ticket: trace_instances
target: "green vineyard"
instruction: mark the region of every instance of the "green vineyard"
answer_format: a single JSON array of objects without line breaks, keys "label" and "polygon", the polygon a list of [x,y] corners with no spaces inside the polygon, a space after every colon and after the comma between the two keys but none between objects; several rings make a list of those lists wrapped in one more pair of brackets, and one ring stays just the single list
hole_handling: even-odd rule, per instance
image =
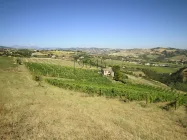
[{"label": "green vineyard", "polygon": [[123,84],[118,82],[114,82],[106,77],[102,76],[102,74],[97,70],[90,70],[78,68],[75,69],[71,67],[60,66],[56,65],[37,63],[26,63],[26,65],[31,72],[36,75],[39,75],[46,76],[46,81],[50,84],[66,89],[84,92],[89,94],[92,95],[97,95],[109,97],[116,97],[128,99],[129,101],[138,100],[147,100],[150,102],[161,102],[176,101],[177,99],[178,104],[181,105],[186,104],[187,100],[187,96],[184,94],[179,94],[167,89],[163,89],[158,87],[154,87],[146,85],[127,83],[128,84]]}]

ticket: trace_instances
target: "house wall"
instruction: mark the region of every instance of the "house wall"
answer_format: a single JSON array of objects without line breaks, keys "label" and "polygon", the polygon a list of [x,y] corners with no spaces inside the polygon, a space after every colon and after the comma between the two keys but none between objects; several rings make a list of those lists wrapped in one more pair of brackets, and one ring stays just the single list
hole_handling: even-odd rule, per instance
[{"label": "house wall", "polygon": [[111,73],[108,71],[104,71],[104,75],[109,75]]}]

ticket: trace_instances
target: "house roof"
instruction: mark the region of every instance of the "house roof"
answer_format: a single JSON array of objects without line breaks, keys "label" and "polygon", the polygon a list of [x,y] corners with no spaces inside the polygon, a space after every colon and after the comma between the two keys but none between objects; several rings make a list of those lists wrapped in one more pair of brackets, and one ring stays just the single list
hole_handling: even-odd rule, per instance
[{"label": "house roof", "polygon": [[108,71],[112,71],[112,68],[110,67],[106,68],[104,68],[101,70]]}]

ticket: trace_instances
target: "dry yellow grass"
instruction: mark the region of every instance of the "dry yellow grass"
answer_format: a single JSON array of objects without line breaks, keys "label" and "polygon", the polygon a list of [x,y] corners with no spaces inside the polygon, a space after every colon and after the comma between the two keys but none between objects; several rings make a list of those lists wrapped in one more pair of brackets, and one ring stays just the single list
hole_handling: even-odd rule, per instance
[{"label": "dry yellow grass", "polygon": [[100,140],[104,139],[111,140],[119,139],[124,140],[149,140],[153,139],[162,140],[187,140],[187,128],[181,125],[185,123],[185,117],[187,117],[184,106],[175,111],[163,111],[154,104],[147,107],[142,107],[140,103],[136,102],[124,103],[116,99],[107,99],[104,97],[90,97],[83,93],[65,90],[49,85],[43,82],[39,85],[37,82],[33,81],[31,76],[26,68],[22,64],[15,72],[5,71],[1,71],[0,76],[0,90],[1,88],[0,97],[0,139],[51,139],[88,139],[90,140],[95,139]]}]

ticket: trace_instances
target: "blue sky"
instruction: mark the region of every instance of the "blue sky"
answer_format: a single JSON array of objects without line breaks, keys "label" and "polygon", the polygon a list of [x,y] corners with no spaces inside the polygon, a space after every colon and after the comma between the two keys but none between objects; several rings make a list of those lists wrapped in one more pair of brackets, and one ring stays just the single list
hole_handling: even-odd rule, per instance
[{"label": "blue sky", "polygon": [[64,48],[71,47],[97,47],[120,48],[141,48],[164,47],[187,48],[187,0],[0,0],[0,45],[13,46],[13,45],[47,47],[60,47]]}]

